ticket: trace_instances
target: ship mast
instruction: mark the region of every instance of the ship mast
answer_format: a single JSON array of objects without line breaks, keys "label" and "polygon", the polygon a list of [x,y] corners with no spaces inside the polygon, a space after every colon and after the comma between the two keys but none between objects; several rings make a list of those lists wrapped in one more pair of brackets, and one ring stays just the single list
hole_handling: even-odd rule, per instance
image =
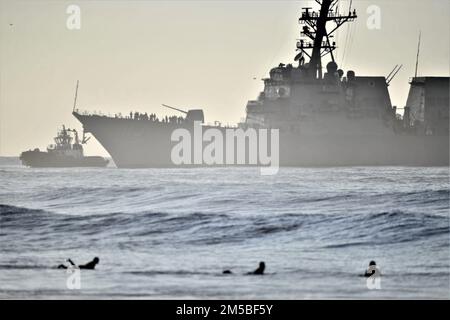
[{"label": "ship mast", "polygon": [[[315,78],[322,79],[322,58],[330,53],[333,63],[334,61],[333,51],[337,48],[335,42],[330,42],[334,32],[341,26],[348,21],[352,21],[357,17],[356,10],[349,9],[348,15],[340,15],[337,11],[336,6],[339,0],[315,0],[321,7],[319,12],[309,10],[313,9],[309,7],[303,9],[302,15],[299,19],[299,24],[304,25],[300,36],[310,40],[306,41],[302,39],[297,43],[297,49],[301,52],[296,56],[295,60],[299,60],[301,65],[305,55],[310,58],[308,66],[309,74]],[[334,28],[328,32],[326,26],[329,21],[335,22]]]},{"label": "ship mast", "polygon": [[418,69],[419,57],[420,50],[421,36],[421,30],[419,33],[418,44],[416,60],[415,71],[415,78],[417,78]]}]

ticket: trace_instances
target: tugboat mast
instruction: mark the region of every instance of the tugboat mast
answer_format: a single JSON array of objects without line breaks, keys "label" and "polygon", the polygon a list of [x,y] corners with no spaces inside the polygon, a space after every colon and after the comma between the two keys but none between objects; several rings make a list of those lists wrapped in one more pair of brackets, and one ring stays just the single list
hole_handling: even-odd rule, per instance
[{"label": "tugboat mast", "polygon": [[[310,11],[311,8],[303,8],[302,16],[299,19],[299,24],[304,25],[301,35],[311,41],[306,41],[302,39],[297,43],[297,50],[301,51],[295,58],[301,65],[304,61],[304,55],[310,58],[308,66],[309,74],[315,78],[322,79],[322,63],[321,59],[329,53],[334,63],[333,51],[337,48],[335,42],[329,42],[332,35],[340,26],[349,21],[353,21],[357,17],[356,10],[351,11],[350,6],[348,15],[340,15],[337,11],[336,6],[339,0],[315,0],[321,7],[320,12]],[[336,25],[329,33],[325,25],[330,21],[334,21]]]}]

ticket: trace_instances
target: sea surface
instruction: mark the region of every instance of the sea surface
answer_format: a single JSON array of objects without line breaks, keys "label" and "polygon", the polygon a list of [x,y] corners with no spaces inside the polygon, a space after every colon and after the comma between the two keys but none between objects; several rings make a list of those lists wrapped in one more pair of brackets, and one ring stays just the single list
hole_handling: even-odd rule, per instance
[{"label": "sea surface", "polygon": [[[393,167],[310,168],[282,168],[275,176],[260,176],[258,168],[148,169],[33,169],[23,167],[13,161],[3,159],[0,163],[0,298],[41,299],[82,299],[87,298],[200,299],[383,299],[450,298],[449,168]],[[80,289],[68,289],[66,280],[72,275],[55,267],[70,258],[81,265],[96,256],[101,259],[95,270],[80,270]],[[375,260],[381,271],[380,289],[368,289],[366,279],[361,276],[370,260]],[[266,275],[260,276],[244,274],[255,269],[260,261],[266,262]],[[224,269],[232,269],[233,275],[222,275]]]}]

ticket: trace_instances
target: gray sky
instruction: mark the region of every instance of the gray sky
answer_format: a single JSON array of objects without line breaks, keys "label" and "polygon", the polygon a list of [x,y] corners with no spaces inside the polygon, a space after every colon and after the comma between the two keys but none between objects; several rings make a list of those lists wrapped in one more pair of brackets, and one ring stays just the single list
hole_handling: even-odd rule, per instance
[{"label": "gray sky", "polygon": [[[246,101],[255,98],[264,85],[259,79],[267,76],[270,69],[280,63],[294,62],[296,40],[299,36],[298,18],[303,6],[315,7],[315,1],[72,1],[32,1],[0,0],[0,155],[18,156],[22,151],[37,147],[44,149],[52,140],[58,127],[64,124],[81,130],[81,124],[71,115],[76,79],[80,80],[78,108],[107,113],[138,111],[163,115],[172,113],[159,106],[163,103],[184,108],[204,108],[207,122],[235,123],[245,116]],[[423,32],[419,68],[419,75],[449,75],[449,26],[450,0],[394,0],[374,1],[354,0],[353,5],[359,17],[355,23],[342,27],[336,40],[338,47],[337,64],[346,71],[352,69],[359,75],[387,75],[396,64],[404,64],[403,68],[389,87],[393,104],[402,107],[405,103],[408,90],[408,78],[413,76],[419,29]],[[81,7],[81,30],[69,30],[66,26],[67,14],[66,9],[72,3]],[[365,24],[369,15],[366,11],[369,5],[378,5],[381,10],[381,29],[369,30]],[[87,154],[107,155],[100,145],[93,138],[85,148]],[[341,1],[341,8],[348,8],[349,1]]]}]

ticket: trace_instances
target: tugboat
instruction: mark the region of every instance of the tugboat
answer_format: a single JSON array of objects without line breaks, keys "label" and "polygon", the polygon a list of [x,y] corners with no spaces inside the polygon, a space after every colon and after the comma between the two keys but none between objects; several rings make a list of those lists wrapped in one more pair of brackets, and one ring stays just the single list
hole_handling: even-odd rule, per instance
[{"label": "tugboat", "polygon": [[110,161],[99,156],[84,156],[82,144],[84,144],[91,138],[86,138],[83,132],[83,137],[80,141],[77,131],[74,129],[67,128],[67,130],[63,124],[62,128],[54,139],[55,144],[49,145],[46,152],[41,151],[37,148],[33,150],[26,151],[21,153],[20,158],[24,166],[35,167],[105,167]]}]

